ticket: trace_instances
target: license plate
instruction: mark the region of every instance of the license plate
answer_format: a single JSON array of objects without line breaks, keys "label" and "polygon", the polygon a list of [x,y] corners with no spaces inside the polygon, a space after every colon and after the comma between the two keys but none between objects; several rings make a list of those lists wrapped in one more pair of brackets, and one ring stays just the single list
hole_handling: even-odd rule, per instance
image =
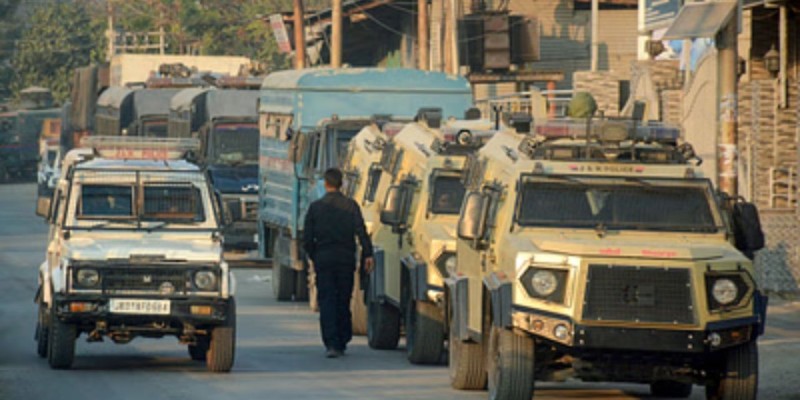
[{"label": "license plate", "polygon": [[163,315],[170,315],[170,300],[155,300],[133,299],[110,299],[110,312],[114,313],[123,314]]}]

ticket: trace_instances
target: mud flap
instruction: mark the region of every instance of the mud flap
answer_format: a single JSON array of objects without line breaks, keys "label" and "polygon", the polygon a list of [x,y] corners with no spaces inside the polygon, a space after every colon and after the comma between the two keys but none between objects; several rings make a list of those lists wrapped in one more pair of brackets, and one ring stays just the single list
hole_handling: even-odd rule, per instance
[{"label": "mud flap", "polygon": [[377,302],[381,303],[385,301],[386,297],[385,286],[385,274],[384,251],[379,248],[374,248],[374,268],[372,272],[369,276],[369,287],[367,299],[368,302]]},{"label": "mud flap", "polygon": [[408,272],[410,288],[413,300],[424,301],[429,301],[427,294],[428,290],[427,271],[427,265],[420,259],[412,256],[408,256],[402,262]]},{"label": "mud flap", "polygon": [[472,338],[469,332],[468,325],[469,299],[468,282],[468,278],[464,277],[449,277],[445,279],[445,283],[450,293],[450,300],[452,313],[451,317],[452,321],[450,325],[449,329],[453,330],[453,335],[462,341],[466,341]]},{"label": "mud flap", "polygon": [[484,279],[484,284],[490,294],[492,309],[492,322],[494,326],[502,328],[510,328],[512,325],[511,305],[512,307],[512,287],[511,283],[507,278],[499,276],[498,274],[493,272]]}]

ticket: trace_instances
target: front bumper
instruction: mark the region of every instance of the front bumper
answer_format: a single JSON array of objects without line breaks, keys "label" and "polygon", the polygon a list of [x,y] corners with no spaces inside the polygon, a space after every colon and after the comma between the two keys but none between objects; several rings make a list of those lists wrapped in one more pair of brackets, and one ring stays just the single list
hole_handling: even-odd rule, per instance
[{"label": "front bumper", "polygon": [[[57,317],[66,322],[87,324],[100,321],[113,325],[121,324],[134,325],[155,322],[190,324],[195,326],[200,325],[218,325],[226,321],[229,308],[230,299],[214,298],[169,298],[146,296],[136,296],[135,299],[158,300],[170,300],[170,313],[163,315],[139,314],[123,314],[110,312],[109,301],[112,297],[122,299],[135,297],[96,295],[55,295],[54,304]],[[74,303],[90,304],[95,306],[86,311],[72,311],[70,306]],[[192,305],[197,310],[203,310],[204,314],[192,313]],[[210,310],[208,314],[204,313]]]},{"label": "front bumper", "polygon": [[249,251],[258,249],[257,234],[257,225],[256,221],[244,220],[238,220],[240,221],[235,221],[223,230],[224,240],[224,250],[245,250]]},{"label": "front bumper", "polygon": [[[755,338],[758,334],[759,320],[758,316],[744,318],[709,324],[701,330],[664,329],[590,325],[581,324],[562,316],[525,309],[515,309],[512,314],[513,324],[515,328],[526,332],[533,336],[554,344],[566,352],[578,355],[586,351],[615,352],[647,352],[697,354],[711,353],[747,342]],[[560,336],[555,333],[558,326],[566,327],[567,336]]]}]

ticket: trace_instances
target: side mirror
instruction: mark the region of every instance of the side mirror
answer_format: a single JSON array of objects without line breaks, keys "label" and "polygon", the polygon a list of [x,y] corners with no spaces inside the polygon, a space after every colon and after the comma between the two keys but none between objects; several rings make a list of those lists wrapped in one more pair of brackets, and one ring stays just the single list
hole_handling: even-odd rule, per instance
[{"label": "side mirror", "polygon": [[734,205],[732,212],[732,222],[736,247],[745,254],[748,258],[753,259],[756,251],[761,250],[765,245],[765,238],[761,226],[758,211],[754,204],[745,202],[739,202]]},{"label": "side mirror", "polygon": [[231,210],[229,204],[223,201],[221,194],[217,191],[214,192],[214,197],[217,203],[219,212],[219,222],[222,228],[229,226],[232,222],[233,218],[233,210]]},{"label": "side mirror", "polygon": [[408,186],[402,185],[394,185],[389,188],[386,194],[384,204],[380,214],[380,222],[393,227],[393,231],[399,231],[405,223],[408,213],[410,202],[407,195],[408,191]]},{"label": "side mirror", "polygon": [[479,192],[470,192],[466,197],[463,202],[461,215],[458,223],[457,232],[459,238],[474,241],[479,241],[485,236],[486,230],[486,221],[488,213],[488,206],[489,204],[488,197]]},{"label": "side mirror", "polygon": [[50,214],[51,198],[44,196],[39,196],[37,199],[36,211],[36,215],[45,219],[50,219]]}]

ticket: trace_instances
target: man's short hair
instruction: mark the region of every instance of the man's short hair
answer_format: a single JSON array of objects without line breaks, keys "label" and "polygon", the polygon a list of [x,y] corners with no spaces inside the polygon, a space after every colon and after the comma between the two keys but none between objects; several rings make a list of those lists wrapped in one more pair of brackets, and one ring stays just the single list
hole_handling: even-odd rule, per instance
[{"label": "man's short hair", "polygon": [[343,179],[343,175],[341,171],[337,168],[330,168],[325,171],[324,176],[324,180],[326,185],[333,188],[338,189],[342,188]]}]

